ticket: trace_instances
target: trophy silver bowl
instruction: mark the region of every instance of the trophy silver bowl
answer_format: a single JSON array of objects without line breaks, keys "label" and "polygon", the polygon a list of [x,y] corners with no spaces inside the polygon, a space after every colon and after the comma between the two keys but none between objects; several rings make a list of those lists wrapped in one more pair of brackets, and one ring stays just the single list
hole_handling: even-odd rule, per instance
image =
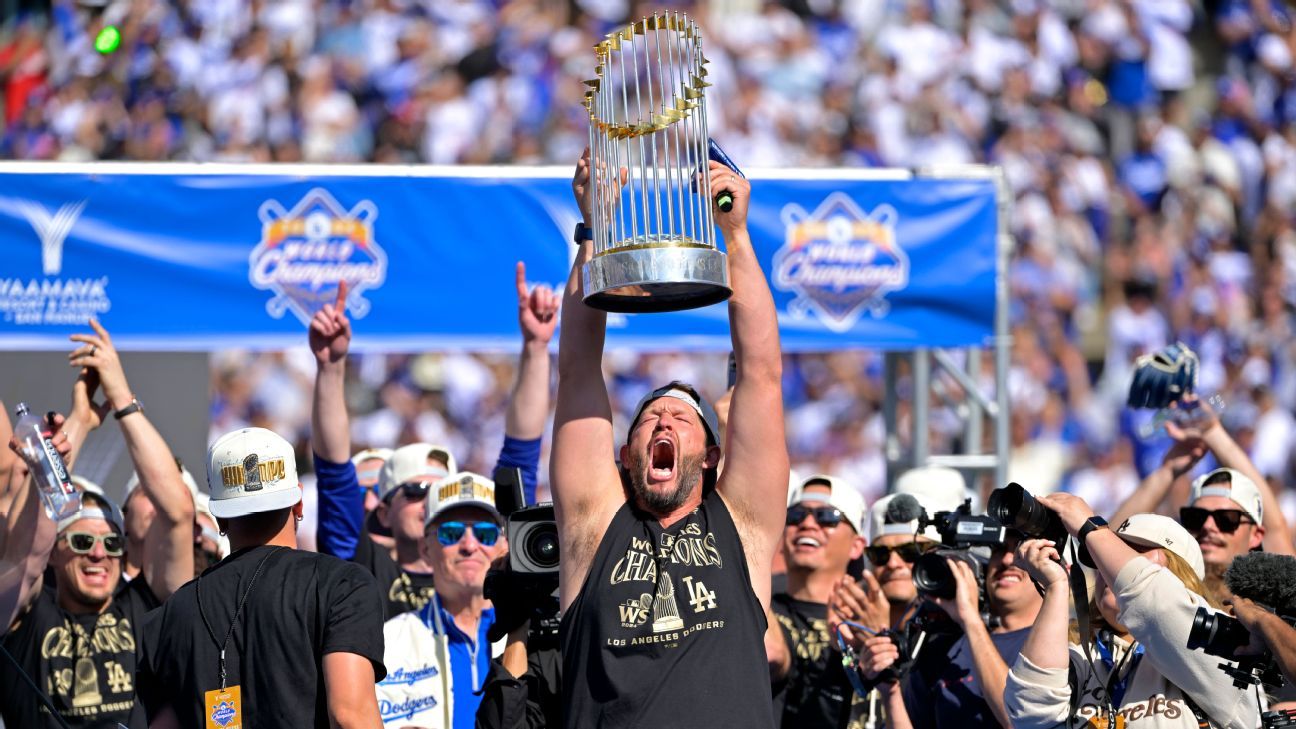
[{"label": "trophy silver bowl", "polygon": [[651,15],[612,33],[595,47],[597,64],[584,101],[590,120],[590,163],[593,194],[593,257],[582,270],[586,304],[606,311],[636,313],[673,311],[708,306],[731,296],[724,254],[717,247],[711,200],[705,96],[706,61],[697,24],[682,13],[674,12]]}]

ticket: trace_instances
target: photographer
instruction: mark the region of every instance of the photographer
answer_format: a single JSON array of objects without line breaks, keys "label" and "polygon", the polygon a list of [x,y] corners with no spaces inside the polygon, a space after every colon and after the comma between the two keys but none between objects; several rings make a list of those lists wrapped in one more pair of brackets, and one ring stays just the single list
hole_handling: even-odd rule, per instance
[{"label": "photographer", "polygon": [[1279,668],[1289,684],[1296,683],[1296,629],[1276,613],[1249,599],[1235,595],[1226,605],[1232,609],[1234,615],[1251,634],[1251,643],[1234,654],[1239,656],[1250,655],[1258,655],[1267,652],[1272,654]]},{"label": "photographer", "polygon": [[1018,561],[1045,590],[1044,607],[1008,677],[1004,700],[1014,725],[1021,728],[1067,726],[1188,727],[1210,726],[1252,728],[1259,723],[1260,701],[1254,691],[1236,686],[1219,668],[1219,658],[1186,648],[1197,608],[1208,604],[1202,584],[1205,568],[1200,549],[1184,528],[1169,518],[1151,514],[1132,515],[1112,531],[1081,498],[1058,492],[1037,500],[1058,515],[1066,529],[1086,549],[1098,574],[1090,606],[1081,609],[1082,618],[1093,615],[1093,628],[1078,636],[1089,647],[1068,639],[1068,577],[1053,541],[1033,539],[1019,545]]},{"label": "photographer", "polygon": [[[985,570],[985,599],[993,628],[984,623],[980,605],[981,588],[972,569],[962,561],[947,560],[956,583],[954,599],[933,597],[928,600],[942,609],[958,627],[956,634],[926,645],[905,677],[898,683],[885,681],[878,686],[887,702],[889,726],[925,727],[1011,727],[1002,697],[1009,663],[1018,654],[1040,609],[1042,601],[1013,554],[1019,538],[1010,532],[1008,540],[992,549],[991,558]],[[901,657],[894,641],[884,636],[870,637],[859,646],[861,671],[870,682]],[[901,692],[903,702],[894,701],[897,689]]]}]

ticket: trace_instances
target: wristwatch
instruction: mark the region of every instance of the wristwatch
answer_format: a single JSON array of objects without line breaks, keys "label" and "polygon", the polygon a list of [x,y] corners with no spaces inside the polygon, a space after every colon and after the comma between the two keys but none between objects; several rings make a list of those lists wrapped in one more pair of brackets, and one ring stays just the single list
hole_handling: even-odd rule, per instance
[{"label": "wristwatch", "polygon": [[573,234],[573,241],[578,246],[587,241],[592,241],[594,237],[593,229],[582,222],[578,222]]},{"label": "wristwatch", "polygon": [[1088,536],[1094,531],[1098,529],[1109,529],[1109,525],[1107,521],[1100,516],[1094,515],[1089,518],[1079,530],[1076,537],[1079,544],[1083,547]]},{"label": "wristwatch", "polygon": [[128,415],[138,412],[143,412],[143,407],[139,400],[133,397],[131,402],[127,405],[113,413],[115,418],[119,420]]}]

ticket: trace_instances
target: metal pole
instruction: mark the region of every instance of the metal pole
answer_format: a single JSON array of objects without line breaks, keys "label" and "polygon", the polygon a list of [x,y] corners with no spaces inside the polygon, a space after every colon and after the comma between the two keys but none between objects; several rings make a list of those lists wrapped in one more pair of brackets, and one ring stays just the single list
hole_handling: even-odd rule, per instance
[{"label": "metal pole", "polygon": [[913,366],[911,376],[913,391],[913,403],[912,425],[913,429],[912,446],[913,457],[912,462],[913,467],[921,467],[927,464],[930,452],[929,433],[930,387],[930,360],[928,348],[923,347],[915,349],[911,354]]},{"label": "metal pole", "polygon": [[886,491],[890,493],[902,467],[901,454],[902,454],[897,415],[898,366],[902,356],[893,352],[885,352],[884,357],[884,398],[882,406],[884,422],[884,455],[887,463],[886,476]]},{"label": "metal pole", "polygon": [[[624,42],[629,44],[632,71],[634,72],[637,119],[641,121],[643,113],[636,54],[634,48],[634,36],[632,31],[629,38]],[[640,171],[641,198],[643,202],[645,237],[648,232],[648,216],[647,211],[648,205],[642,166],[644,159],[643,137],[639,134],[638,139],[640,151]],[[637,213],[635,209],[634,188],[633,179],[629,183],[632,210],[631,215],[633,237],[636,241],[639,237],[638,232]],[[628,100],[625,100],[626,124],[630,123]],[[626,145],[627,155],[627,170],[633,170],[633,166],[628,161],[630,145]],[[622,72],[624,78],[624,50],[620,57],[622,64]],[[623,90],[629,85],[627,80]]]},{"label": "metal pole", "polygon": [[1007,484],[1006,472],[1010,455],[1010,418],[1008,387],[1012,338],[1009,327],[1009,295],[1007,274],[1010,254],[1013,247],[1012,235],[1008,225],[1012,204],[1012,194],[1002,169],[996,168],[994,175],[998,204],[998,221],[996,283],[995,354],[996,399],[999,411],[995,420],[995,448],[998,462],[995,469],[995,482],[991,485],[997,488]]},{"label": "metal pole", "polygon": [[[967,409],[967,416],[964,435],[966,441],[964,451],[970,455],[982,453],[983,424],[984,412],[981,406],[979,397],[970,394],[966,397]],[[969,346],[966,350],[967,361],[965,369],[970,383],[979,386],[981,352],[979,348]]]}]

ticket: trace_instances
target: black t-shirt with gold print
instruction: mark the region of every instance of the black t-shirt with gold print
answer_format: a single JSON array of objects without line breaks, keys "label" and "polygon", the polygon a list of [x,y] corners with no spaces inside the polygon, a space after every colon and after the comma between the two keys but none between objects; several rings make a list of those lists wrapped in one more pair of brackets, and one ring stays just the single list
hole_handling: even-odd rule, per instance
[{"label": "black t-shirt with gold print", "polygon": [[382,592],[385,619],[389,620],[401,614],[421,610],[435,593],[432,574],[410,572],[402,569],[392,558],[387,549],[378,546],[366,535],[361,535],[351,561],[362,566],[375,577]]},{"label": "black t-shirt with gold print", "polygon": [[826,604],[794,599],[786,593],[773,595],[771,608],[781,628],[791,654],[791,666],[787,678],[775,687],[776,716],[784,729],[846,729],[860,724],[865,702],[854,691],[842,666],[840,653],[828,629]]},{"label": "black t-shirt with gold print", "polygon": [[[118,722],[132,729],[144,729],[147,725],[142,705],[137,704],[135,682],[139,639],[144,614],[160,604],[141,577],[121,585],[106,611],[98,614],[76,615],[58,606],[53,589],[42,590],[18,624],[3,640],[4,647],[13,655],[26,673],[41,687],[70,727],[115,727]],[[9,661],[0,661],[0,713],[6,726],[39,729],[60,726]]]}]

